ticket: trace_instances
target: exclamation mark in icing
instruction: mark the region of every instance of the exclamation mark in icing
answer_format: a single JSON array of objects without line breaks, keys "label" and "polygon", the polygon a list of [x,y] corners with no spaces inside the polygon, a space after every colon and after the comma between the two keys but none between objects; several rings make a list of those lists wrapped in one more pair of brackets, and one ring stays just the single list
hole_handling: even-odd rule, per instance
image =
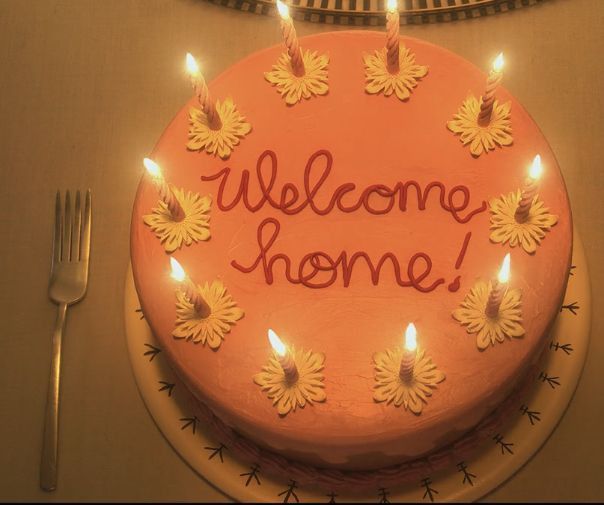
[{"label": "exclamation mark in icing", "polygon": [[[465,256],[469,242],[471,238],[471,232],[467,232],[464,239],[462,246],[455,265],[455,269],[458,270],[461,266]],[[456,292],[460,287],[460,276],[458,275],[448,286],[448,290],[451,292]]]}]

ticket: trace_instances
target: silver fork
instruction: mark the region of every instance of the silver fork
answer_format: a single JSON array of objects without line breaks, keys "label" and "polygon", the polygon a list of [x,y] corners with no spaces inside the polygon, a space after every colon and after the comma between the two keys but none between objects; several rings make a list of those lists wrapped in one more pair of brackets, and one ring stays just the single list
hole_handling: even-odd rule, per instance
[{"label": "silver fork", "polygon": [[64,213],[61,204],[61,196],[59,190],[56,196],[52,262],[49,286],[49,298],[58,305],[58,313],[54,332],[52,338],[52,358],[45,416],[42,455],[40,470],[40,487],[48,492],[56,489],[57,475],[58,411],[59,401],[59,388],[62,336],[65,323],[67,307],[78,302],[85,296],[88,280],[91,225],[91,194],[89,189],[86,194],[84,211],[82,215],[80,192],[76,193],[73,215],[69,190],[66,192]]}]

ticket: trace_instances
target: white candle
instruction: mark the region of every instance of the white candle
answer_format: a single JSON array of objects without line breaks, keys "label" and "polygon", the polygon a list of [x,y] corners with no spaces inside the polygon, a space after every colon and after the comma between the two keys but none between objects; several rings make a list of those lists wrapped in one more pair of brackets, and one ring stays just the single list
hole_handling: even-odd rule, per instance
[{"label": "white candle", "polygon": [[500,270],[497,279],[493,280],[491,292],[490,292],[485,312],[489,318],[493,318],[497,317],[504,296],[506,291],[509,280],[511,267],[510,264],[510,253],[507,253],[504,259]]},{"label": "white candle", "polygon": [[496,91],[503,77],[503,66],[504,64],[503,53],[500,53],[494,61],[493,64],[492,69],[487,79],[485,94],[482,97],[482,101],[478,118],[478,122],[481,126],[485,126],[489,124],[491,117],[494,104],[495,96]]},{"label": "white candle", "polygon": [[198,289],[188,276],[186,274],[179,262],[174,258],[170,256],[171,270],[171,276],[182,285],[186,298],[194,305],[195,309],[200,316],[205,318],[209,316],[211,312],[211,309],[203,298]]},{"label": "white candle", "polygon": [[541,155],[536,155],[530,168],[528,176],[525,181],[518,207],[515,213],[515,218],[518,223],[523,223],[528,219],[531,206],[538,189],[538,181],[542,173]]},{"label": "white candle", "polygon": [[388,0],[387,9],[387,37],[386,41],[387,55],[387,65],[388,69],[391,74],[398,74],[399,69],[400,20],[397,0]]},{"label": "white candle", "polygon": [[208,119],[208,123],[213,130],[218,130],[223,126],[214,101],[211,97],[205,80],[194,57],[189,53],[186,54],[186,67],[190,77],[192,86],[198,99],[201,108]]},{"label": "white candle", "polygon": [[268,329],[268,335],[269,341],[285,374],[286,381],[291,384],[297,380],[298,376],[298,370],[289,350],[287,348],[276,333],[272,329]]},{"label": "white candle", "polygon": [[415,325],[412,323],[408,324],[405,334],[405,341],[403,353],[400,365],[399,375],[404,382],[408,383],[412,381],[417,351],[417,333]]},{"label": "white candle", "polygon": [[170,187],[163,178],[159,165],[149,158],[144,158],[143,163],[148,172],[152,177],[152,179],[160,195],[160,199],[166,203],[167,207],[175,221],[181,221],[184,217],[184,212],[181,206]]},{"label": "white candle", "polygon": [[292,19],[290,15],[288,6],[280,0],[276,0],[278,12],[281,18],[281,26],[283,37],[291,63],[293,72],[298,77],[305,75],[305,68],[296,32]]}]

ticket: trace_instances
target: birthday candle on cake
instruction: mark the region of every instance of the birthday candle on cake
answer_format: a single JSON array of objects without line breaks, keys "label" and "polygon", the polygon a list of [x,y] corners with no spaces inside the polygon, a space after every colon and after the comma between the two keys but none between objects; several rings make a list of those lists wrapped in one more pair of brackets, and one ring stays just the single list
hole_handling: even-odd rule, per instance
[{"label": "birthday candle on cake", "polygon": [[201,108],[208,120],[208,123],[211,129],[218,130],[223,126],[214,101],[211,97],[205,80],[194,57],[189,53],[186,54],[186,67],[190,77],[192,86],[198,99]]},{"label": "birthday candle on cake", "polygon": [[417,351],[417,334],[415,325],[411,323],[408,324],[405,334],[405,341],[402,358],[401,360],[399,374],[402,380],[408,383],[412,381],[415,362]]},{"label": "birthday candle on cake", "polygon": [[540,155],[536,155],[530,168],[529,173],[522,191],[518,207],[515,213],[515,218],[518,223],[523,223],[528,219],[531,206],[538,189],[538,181],[541,175],[542,171],[541,159]]},{"label": "birthday candle on cake", "polygon": [[269,341],[285,374],[286,381],[291,384],[297,380],[298,376],[298,371],[295,363],[291,355],[291,353],[275,332],[271,329],[268,329],[268,335]]},{"label": "birthday candle on cake", "polygon": [[183,287],[185,296],[194,306],[197,313],[202,317],[206,317],[211,313],[211,309],[201,295],[198,289],[188,276],[186,274],[179,262],[174,258],[170,256],[171,272],[172,278],[179,282]]},{"label": "birthday candle on cake", "polygon": [[167,206],[171,214],[175,221],[181,221],[184,217],[184,212],[181,206],[170,187],[164,179],[162,175],[159,165],[149,158],[144,158],[143,163],[148,172],[152,177],[152,179],[159,193],[161,199]]},{"label": "birthday candle on cake", "polygon": [[387,9],[387,37],[386,41],[387,55],[387,65],[388,69],[391,74],[397,74],[399,71],[399,52],[400,24],[397,0],[388,0]]},{"label": "birthday candle on cake", "polygon": [[492,319],[497,317],[504,296],[507,289],[507,284],[509,280],[510,272],[510,253],[507,253],[504,258],[503,263],[498,275],[497,279],[493,280],[492,287],[487,303],[485,312],[488,317]]},{"label": "birthday candle on cake", "polygon": [[495,98],[495,94],[503,76],[503,66],[504,64],[503,53],[500,53],[494,61],[493,64],[492,69],[487,79],[485,94],[482,97],[482,101],[478,118],[478,122],[481,126],[485,126],[490,122]]},{"label": "birthday candle on cake", "polygon": [[281,18],[281,27],[284,40],[291,63],[293,73],[298,77],[305,75],[305,69],[301,51],[293,21],[290,15],[288,6],[280,0],[276,0],[277,8]]}]

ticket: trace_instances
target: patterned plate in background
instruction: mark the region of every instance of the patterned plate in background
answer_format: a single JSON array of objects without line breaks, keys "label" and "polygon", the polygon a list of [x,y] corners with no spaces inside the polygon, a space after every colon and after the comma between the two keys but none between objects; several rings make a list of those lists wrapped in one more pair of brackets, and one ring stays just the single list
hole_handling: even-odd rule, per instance
[{"label": "patterned plate in background", "polygon": [[[444,22],[472,18],[514,10],[520,7],[534,5],[545,0],[399,0],[400,16],[401,24],[414,24]],[[360,26],[377,26],[385,24],[385,16],[386,0],[293,0],[289,2],[292,7],[291,14],[294,19],[321,23]],[[213,3],[256,14],[275,15],[275,0],[209,0]]]}]

